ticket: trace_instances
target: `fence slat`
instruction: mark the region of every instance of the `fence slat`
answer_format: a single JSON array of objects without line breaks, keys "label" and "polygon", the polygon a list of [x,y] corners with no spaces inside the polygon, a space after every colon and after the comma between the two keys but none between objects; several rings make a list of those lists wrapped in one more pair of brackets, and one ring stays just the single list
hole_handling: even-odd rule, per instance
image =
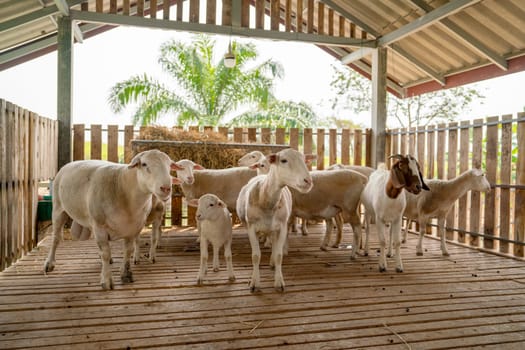
[{"label": "fence slat", "polygon": [[289,143],[290,147],[296,150],[299,150],[299,129],[297,128],[290,128],[289,133],[290,133],[289,138],[290,136],[290,140]]},{"label": "fence slat", "polygon": [[[467,121],[462,121],[460,124],[462,128],[460,132],[460,170],[459,168],[461,174],[468,170],[469,166],[469,153],[470,137],[469,133],[470,129],[467,127],[471,124]],[[458,209],[458,221],[457,225],[460,230],[467,231],[467,217],[469,213],[467,205],[468,193],[459,198],[457,207]],[[465,233],[459,230],[458,235],[458,241],[462,243],[467,242],[467,238]]]},{"label": "fence slat", "polygon": [[85,154],[84,156],[85,148],[85,128],[84,124],[75,124],[73,127],[73,160],[81,160],[85,159]]},{"label": "fence slat", "polygon": [[119,160],[118,147],[118,125],[108,125],[107,138],[107,160],[113,162],[118,162]]},{"label": "fence slat", "polygon": [[[511,174],[512,136],[512,123],[505,123],[501,125],[501,139],[500,143],[501,147],[500,156],[500,171],[499,182],[505,184],[511,184]],[[510,189],[506,188],[500,188],[499,205],[499,236],[503,238],[510,238],[510,204],[511,200],[510,193]],[[507,253],[509,252],[509,243],[500,240],[499,247],[500,252]],[[512,120],[512,115],[504,115],[501,121],[507,121]]]},{"label": "fence slat", "polygon": [[276,144],[285,144],[285,129],[283,128],[277,128],[275,132]]},{"label": "fence slat", "polygon": [[[496,184],[497,160],[498,136],[498,125],[491,125],[489,124],[498,122],[499,117],[489,117],[487,119],[488,127],[487,125],[486,146],[486,172],[487,180],[492,184]],[[484,221],[484,233],[490,235],[496,235],[495,226],[495,191],[493,190],[485,194]],[[494,240],[490,238],[485,237],[483,241],[483,247],[489,249],[494,249]]]},{"label": "fence slat", "polygon": [[94,125],[91,125],[91,144],[90,159],[102,159],[102,126],[98,124]]},{"label": "fence slat", "polygon": [[[472,133],[473,133],[472,140],[472,167],[479,168],[481,169],[482,161],[483,128],[482,127],[483,119],[475,119],[473,122],[474,125]],[[471,193],[470,216],[470,223],[469,227],[472,232],[480,232],[481,210],[481,196],[479,192],[476,191]],[[479,246],[479,240],[477,236],[472,236],[470,240],[470,245],[477,247]]]},{"label": "fence slat", "polygon": [[317,153],[316,166],[317,170],[323,170],[324,168],[325,143],[325,134],[324,129],[317,129]]},{"label": "fence slat", "polygon": [[[303,153],[306,154],[313,154],[313,130],[310,128],[305,128],[303,131]],[[312,170],[312,164],[310,161],[307,165],[307,166],[309,170]]]},{"label": "fence slat", "polygon": [[[455,123],[449,123],[448,142],[448,147],[447,154],[448,158],[447,163],[447,179],[453,179],[457,177],[457,170],[458,134],[457,127],[458,123],[454,122]],[[446,219],[446,226],[451,228],[455,227],[456,210],[456,204],[454,203],[449,212]],[[446,230],[447,239],[454,240],[456,239],[456,231],[450,230]]]},{"label": "fence slat", "polygon": [[340,159],[341,164],[348,165],[350,164],[350,138],[351,134],[349,129],[344,129],[342,130],[341,139],[341,161]]},{"label": "fence slat", "polygon": [[[515,193],[515,215],[514,238],[520,242],[525,242],[525,189],[517,189]],[[517,150],[516,183],[518,185],[525,185],[525,121],[518,122],[517,129]],[[525,251],[524,246],[516,244],[514,246],[514,255],[520,257],[525,256],[524,251]],[[525,113],[523,112],[518,114],[519,119],[525,119]]]},{"label": "fence slat", "polygon": [[[361,166],[362,164],[363,135],[362,130],[358,129],[357,128],[354,132],[353,145],[354,143],[354,155],[353,164]],[[387,155],[390,152],[386,152]]]},{"label": "fence slat", "polygon": [[337,130],[335,129],[329,129],[329,164],[327,165],[332,165],[337,163]]}]

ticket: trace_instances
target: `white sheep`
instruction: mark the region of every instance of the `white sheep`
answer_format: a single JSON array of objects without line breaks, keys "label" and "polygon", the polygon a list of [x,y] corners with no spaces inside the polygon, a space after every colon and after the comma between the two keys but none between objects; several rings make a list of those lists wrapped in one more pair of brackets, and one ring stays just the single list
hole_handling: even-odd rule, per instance
[{"label": "white sheep", "polygon": [[292,209],[292,198],[288,187],[294,188],[301,192],[309,192],[312,187],[312,179],[305,163],[305,156],[294,149],[286,149],[266,157],[270,165],[270,169],[267,175],[259,175],[248,182],[240,191],[237,203],[237,213],[239,218],[247,227],[249,239],[252,250],[252,258],[253,270],[249,285],[252,292],[260,291],[260,280],[259,267],[261,255],[258,236],[266,235],[271,237],[272,249],[270,264],[275,269],[274,280],[274,287],[280,291],[284,291],[285,284],[282,273],[283,250],[287,236],[287,225]]},{"label": "white sheep", "polygon": [[238,166],[243,167],[247,167],[256,168],[258,174],[256,175],[267,174],[269,170],[269,163],[266,159],[264,154],[259,151],[255,150],[246,154],[238,160]]},{"label": "white sheep", "polygon": [[[350,222],[354,235],[354,248],[351,255],[352,259],[355,258],[356,253],[359,248],[361,236],[361,224],[358,210],[360,202],[360,196],[367,182],[366,176],[351,170],[342,169],[340,170],[321,170],[309,172],[312,178],[313,186],[312,190],[307,193],[302,193],[293,189],[291,190],[293,199],[292,214],[308,220],[317,219],[324,219],[326,224],[325,231],[325,235],[321,245],[321,250],[326,250],[329,243],[332,230],[332,219],[341,213],[344,222]],[[336,241],[333,247],[338,247],[342,238],[342,223],[338,228]]]},{"label": "white sheep", "polygon": [[[152,225],[151,239],[149,253],[149,259],[151,263],[155,263],[156,257],[156,249],[162,233],[162,223],[164,216],[166,205],[166,203],[154,196],[152,198],[152,208],[146,220],[146,225]],[[172,183],[178,185],[183,183],[192,184],[194,181],[193,171],[195,167],[199,168],[200,166],[188,159],[183,159],[176,162],[172,168],[177,171],[177,178],[172,178]],[[138,265],[140,258],[140,234],[136,239],[135,244],[134,263]]]},{"label": "white sheep", "polygon": [[55,177],[53,191],[53,211],[52,215],[53,231],[52,245],[44,265],[44,272],[50,272],[54,269],[56,248],[62,239],[62,229],[69,217],[80,226],[93,232],[99,249],[102,263],[101,274],[101,285],[103,289],[113,289],[114,285],[109,264],[111,257],[109,240],[124,239],[124,252],[123,263],[120,273],[122,282],[133,282],[130,263],[134,240],[143,228],[151,208],[153,195],[164,201],[170,198],[172,186],[170,169],[177,166],[165,153],[157,150],[149,150],[136,155],[128,165],[96,160],[88,160],[71,162],[62,167]]},{"label": "white sheep", "polygon": [[424,182],[416,159],[411,156],[396,155],[391,157],[397,159],[389,172],[384,164],[380,165],[377,170],[372,173],[365,188],[361,194],[361,200],[365,208],[366,237],[365,246],[365,255],[368,255],[368,244],[370,231],[371,220],[374,216],[380,243],[380,248],[379,271],[382,272],[386,271],[387,264],[386,259],[386,245],[385,232],[388,224],[390,225],[391,237],[395,251],[396,267],[396,272],[403,272],[403,266],[400,253],[400,241],[402,217],[406,204],[405,189],[417,195],[422,189],[429,190]]},{"label": "white sheep", "polygon": [[187,203],[193,206],[197,206],[196,219],[199,222],[198,229],[200,240],[200,267],[197,279],[197,284],[201,285],[207,272],[208,250],[208,242],[211,242],[213,250],[213,271],[219,271],[219,249],[224,246],[224,255],[230,282],[235,280],[235,276],[233,270],[231,245],[232,241],[232,223],[231,214],[228,210],[226,205],[218,196],[211,194],[206,194],[197,199],[193,199]]},{"label": "white sheep", "polygon": [[412,220],[418,220],[420,233],[416,249],[416,255],[423,255],[422,242],[427,223],[433,218],[438,218],[438,230],[441,237],[441,250],[444,257],[449,255],[446,246],[446,236],[444,230],[445,221],[448,213],[458,198],[470,191],[475,191],[486,192],[490,191],[490,185],[483,172],[479,169],[472,169],[464,172],[456,178],[448,180],[434,179],[425,181],[430,190],[416,196],[409,193],[407,195],[407,204],[403,215],[408,219],[403,239],[405,242],[408,229]]}]

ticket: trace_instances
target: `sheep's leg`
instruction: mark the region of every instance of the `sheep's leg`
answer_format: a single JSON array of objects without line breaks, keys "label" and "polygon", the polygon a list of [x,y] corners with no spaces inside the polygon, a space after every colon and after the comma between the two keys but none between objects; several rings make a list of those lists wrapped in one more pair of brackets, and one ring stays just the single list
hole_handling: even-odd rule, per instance
[{"label": "sheep's leg", "polygon": [[225,243],[224,248],[224,255],[226,263],[229,279],[229,281],[235,281],[235,277],[233,269],[232,258],[231,244],[232,242],[231,238]]},{"label": "sheep's leg", "polygon": [[133,261],[134,259],[134,264],[139,264],[140,258],[140,235],[141,234],[137,235],[134,241],[134,256]]},{"label": "sheep's leg", "polygon": [[444,227],[445,227],[445,218],[444,216],[442,217],[438,217],[438,227],[439,233],[441,237],[441,247],[442,255],[444,256],[448,256],[450,255],[447,249],[446,244],[446,235]]},{"label": "sheep's leg", "polygon": [[410,218],[407,218],[407,220],[405,230],[403,230],[403,235],[401,243],[406,243],[407,239],[407,235],[411,225],[412,221]]},{"label": "sheep's leg", "polygon": [[280,233],[277,236],[275,244],[272,247],[272,255],[274,258],[275,267],[274,280],[274,288],[279,291],[283,292],[285,287],[284,279],[282,273],[283,250],[287,236],[286,233],[287,232],[285,223],[281,225]]},{"label": "sheep's leg", "polygon": [[57,247],[60,242],[63,238],[63,227],[66,222],[69,216],[63,211],[57,210],[53,212],[53,227],[52,244],[46,260],[44,265],[44,269],[45,273],[53,271],[55,264],[55,256]]},{"label": "sheep's leg", "polygon": [[333,226],[332,218],[328,218],[330,219],[325,219],[325,233],[324,238],[321,245],[320,249],[326,251],[329,244],[331,237],[331,235],[333,228],[332,224]]},{"label": "sheep's leg", "polygon": [[402,220],[400,217],[400,219],[394,222],[392,222],[391,227],[391,231],[390,235],[392,240],[391,245],[393,245],[394,251],[395,251],[396,271],[399,272],[403,272],[403,266],[401,257],[400,253],[400,249],[401,241],[400,243],[401,229],[401,224]]},{"label": "sheep's leg", "polygon": [[213,270],[214,272],[218,272],[219,270],[219,249],[220,247],[218,245],[212,244],[213,252]]},{"label": "sheep's leg", "polygon": [[203,283],[204,277],[207,273],[208,250],[208,242],[206,238],[199,234],[200,238],[200,266],[198,275],[197,280],[197,284],[200,285]]},{"label": "sheep's leg", "polygon": [[303,236],[307,236],[309,232],[307,226],[308,220],[304,218],[301,218],[301,231]]},{"label": "sheep's leg", "polygon": [[385,272],[387,267],[386,256],[386,249],[385,232],[386,226],[383,221],[376,217],[376,225],[378,233],[378,237],[380,242],[380,248],[379,267],[379,271],[381,272]]},{"label": "sheep's leg", "polygon": [[418,256],[422,256],[423,254],[422,243],[424,235],[426,230],[426,226],[427,222],[426,219],[420,219],[419,222],[419,233],[418,242],[416,248],[416,255]]},{"label": "sheep's leg", "polygon": [[[357,213],[354,214],[356,215],[351,215],[350,218],[350,223],[352,227],[353,235],[353,245],[351,255],[351,259],[355,261],[360,246],[361,246],[362,231],[361,224],[359,217]],[[368,240],[367,243],[368,245]]]},{"label": "sheep's leg", "polygon": [[253,267],[251,279],[249,285],[251,292],[260,292],[260,278],[259,269],[261,254],[259,243],[254,228],[249,225],[248,228],[248,235],[250,243],[252,250],[252,263]]},{"label": "sheep's leg", "polygon": [[344,220],[341,212],[333,218],[333,221],[335,221],[335,225],[336,231],[337,232],[336,239],[333,245],[331,246],[334,248],[338,248],[342,240],[342,237],[344,225]]},{"label": "sheep's leg", "polygon": [[131,268],[131,257],[134,246],[135,239],[128,238],[124,238],[124,251],[123,264],[121,270],[121,281],[124,283],[129,283],[133,282],[133,278]]},{"label": "sheep's leg", "polygon": [[94,232],[97,244],[99,248],[102,266],[101,269],[101,287],[106,290],[114,288],[113,280],[111,275],[110,264],[111,255],[107,232],[99,227],[95,227]]},{"label": "sheep's leg", "polygon": [[390,229],[389,236],[388,248],[387,257],[391,258],[392,257],[393,257],[392,251],[393,247],[393,233],[392,229]]},{"label": "sheep's leg", "polygon": [[156,259],[156,251],[162,232],[161,223],[162,225],[162,217],[153,220],[152,225],[151,242],[149,255],[149,259],[151,263],[155,263]]},{"label": "sheep's leg", "polygon": [[[364,246],[363,248],[364,250],[364,256],[368,256],[369,254],[369,243],[370,231],[371,219],[371,215],[366,213],[365,214],[365,236],[366,234]],[[357,249],[360,247],[356,247]]]}]

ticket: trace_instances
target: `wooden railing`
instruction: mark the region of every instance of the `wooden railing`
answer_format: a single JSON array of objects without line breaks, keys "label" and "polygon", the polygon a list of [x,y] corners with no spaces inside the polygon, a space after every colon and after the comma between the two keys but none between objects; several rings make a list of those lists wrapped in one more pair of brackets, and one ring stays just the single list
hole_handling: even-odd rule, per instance
[{"label": "wooden railing", "polygon": [[[417,157],[426,178],[452,179],[470,168],[478,167],[484,170],[492,188],[488,193],[471,192],[460,198],[447,217],[447,239],[480,248],[520,257],[524,257],[525,227],[525,113],[518,113],[517,116],[507,115],[474,120],[419,128],[390,130],[387,136],[387,154],[408,153]],[[435,228],[431,234],[437,234]]]},{"label": "wooden railing", "polygon": [[35,247],[37,243],[36,218],[38,199],[38,186],[40,181],[45,181],[55,176],[57,165],[57,122],[40,116],[6,101],[0,98],[0,270],[4,269]]}]

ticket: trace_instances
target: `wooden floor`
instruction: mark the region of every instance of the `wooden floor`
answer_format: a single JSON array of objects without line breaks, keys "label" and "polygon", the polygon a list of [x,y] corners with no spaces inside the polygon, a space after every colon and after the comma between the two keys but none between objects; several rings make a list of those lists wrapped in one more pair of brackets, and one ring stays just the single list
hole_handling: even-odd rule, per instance
[{"label": "wooden floor", "polygon": [[[455,349],[460,348],[525,349],[525,262],[488,254],[450,244],[451,257],[441,257],[437,240],[425,239],[424,245],[427,250],[422,258],[415,255],[416,236],[409,235],[409,241],[402,249],[405,272],[396,274],[392,258],[387,273],[378,272],[377,242],[373,241],[373,255],[349,261],[350,250],[344,247],[323,252],[319,248],[323,226],[312,226],[310,236],[291,235],[289,255],[284,258],[283,271],[287,291],[280,293],[273,289],[273,272],[268,268],[269,250],[263,249],[261,293],[251,294],[248,285],[251,269],[251,250],[244,228],[234,231],[233,260],[237,281],[229,283],[221,256],[221,272],[209,271],[205,286],[195,286],[200,254],[195,248],[196,232],[192,229],[173,230],[164,234],[156,263],[151,264],[145,260],[133,268],[135,283],[123,285],[117,275],[122,255],[120,242],[114,242],[112,250],[115,261],[113,275],[116,284],[114,291],[102,291],[99,284],[100,261],[94,240],[82,242],[66,241],[58,248],[56,270],[46,276],[41,270],[51,241],[46,237],[39,248],[0,274],[0,349],[137,349],[141,348],[170,349],[266,349],[284,346],[288,349]],[[144,233],[141,252],[146,253],[150,234]],[[350,232],[345,232],[345,243],[351,242]]]}]

